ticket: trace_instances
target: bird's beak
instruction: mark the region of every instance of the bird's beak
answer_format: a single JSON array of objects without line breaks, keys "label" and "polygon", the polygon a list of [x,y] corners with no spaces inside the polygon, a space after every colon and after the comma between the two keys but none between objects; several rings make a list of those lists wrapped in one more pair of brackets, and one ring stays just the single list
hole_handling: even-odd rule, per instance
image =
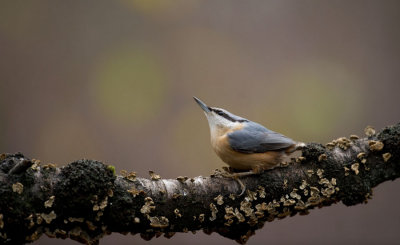
[{"label": "bird's beak", "polygon": [[211,112],[208,106],[200,100],[198,98],[194,97],[193,97],[194,99],[205,112],[207,113]]}]

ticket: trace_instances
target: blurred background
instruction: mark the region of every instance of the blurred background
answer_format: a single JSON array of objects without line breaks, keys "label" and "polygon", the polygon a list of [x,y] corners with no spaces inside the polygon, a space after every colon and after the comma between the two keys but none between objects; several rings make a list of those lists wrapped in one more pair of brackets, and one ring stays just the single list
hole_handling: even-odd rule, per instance
[{"label": "blurred background", "polygon": [[[63,165],[81,158],[94,159],[115,165],[118,173],[123,169],[137,171],[139,176],[147,177],[150,169],[164,177],[209,175],[213,170],[224,165],[210,147],[208,125],[204,115],[191,96],[197,96],[211,106],[217,106],[257,122],[300,141],[325,143],[335,138],[352,134],[363,135],[364,126],[374,125],[377,129],[400,122],[399,98],[400,84],[400,1],[295,1],[239,1],[150,0],[86,1],[14,1],[0,2],[0,152],[23,152],[27,157]],[[349,207],[339,204],[313,211],[307,216],[297,216],[268,223],[249,240],[248,244],[378,244],[396,244],[400,239],[400,215],[398,211],[400,181],[396,180],[378,186],[368,204]],[[113,234],[101,240],[101,244],[235,244],[217,234],[207,235],[199,232],[195,234],[177,234],[172,239],[160,238],[146,242],[138,236]],[[54,240],[43,236],[35,244],[78,244],[70,240]]]}]

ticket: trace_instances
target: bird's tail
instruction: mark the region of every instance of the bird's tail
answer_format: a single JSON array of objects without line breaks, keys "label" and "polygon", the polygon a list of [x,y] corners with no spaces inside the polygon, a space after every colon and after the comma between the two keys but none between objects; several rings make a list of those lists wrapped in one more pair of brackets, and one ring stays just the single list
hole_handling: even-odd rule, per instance
[{"label": "bird's tail", "polygon": [[290,154],[296,151],[301,150],[306,146],[306,144],[302,142],[296,142],[296,144],[294,144],[285,150],[286,155],[287,154]]},{"label": "bird's tail", "polygon": [[297,142],[295,146],[295,149],[298,150],[304,149],[303,148],[307,145],[305,143],[301,142]]}]

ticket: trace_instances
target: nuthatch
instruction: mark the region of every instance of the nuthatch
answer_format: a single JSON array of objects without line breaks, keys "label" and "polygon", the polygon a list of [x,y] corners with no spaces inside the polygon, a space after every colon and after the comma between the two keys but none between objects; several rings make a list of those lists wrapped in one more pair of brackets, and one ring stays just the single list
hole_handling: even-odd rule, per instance
[{"label": "nuthatch", "polygon": [[211,138],[211,143],[214,150],[219,157],[233,169],[247,172],[236,176],[260,173],[264,170],[272,169],[280,165],[285,157],[304,146],[305,144],[300,142],[296,142],[289,138],[283,135],[268,129],[259,124],[233,114],[223,109],[210,107],[194,96],[195,100],[204,111],[209,123]]}]

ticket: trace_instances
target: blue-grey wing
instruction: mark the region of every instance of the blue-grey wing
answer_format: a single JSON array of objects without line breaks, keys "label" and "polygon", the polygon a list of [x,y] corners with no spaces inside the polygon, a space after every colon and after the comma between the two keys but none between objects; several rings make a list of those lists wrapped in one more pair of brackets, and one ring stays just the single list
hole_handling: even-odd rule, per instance
[{"label": "blue-grey wing", "polygon": [[241,129],[237,131],[228,134],[228,139],[231,146],[233,150],[244,153],[263,153],[269,151],[279,150],[287,148],[296,143],[293,140],[283,135],[267,129],[259,124],[251,122]]}]

